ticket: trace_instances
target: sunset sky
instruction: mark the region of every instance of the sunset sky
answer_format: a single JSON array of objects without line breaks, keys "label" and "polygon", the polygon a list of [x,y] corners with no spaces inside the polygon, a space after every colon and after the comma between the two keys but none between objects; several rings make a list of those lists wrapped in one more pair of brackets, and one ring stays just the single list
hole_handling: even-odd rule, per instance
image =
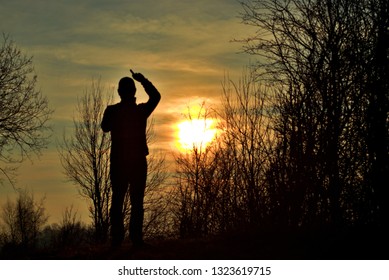
[{"label": "sunset sky", "polygon": [[[58,0],[54,1],[42,0],[0,0],[0,32],[6,33],[25,54],[32,56],[38,80],[37,88],[48,97],[51,108],[55,110],[50,123],[53,127],[53,135],[48,149],[44,150],[40,158],[33,157],[33,162],[25,162],[20,168],[16,186],[22,188],[26,187],[34,192],[36,197],[46,196],[46,210],[50,216],[49,223],[59,222],[64,209],[73,205],[81,215],[83,220],[88,221],[86,202],[79,197],[76,186],[66,180],[62,170],[56,146],[64,131],[70,132],[77,99],[90,85],[93,79],[101,77],[101,84],[108,90],[116,92],[117,82],[121,77],[130,75],[129,69],[143,73],[158,89],[162,95],[162,100],[153,115],[155,120],[156,147],[168,153],[176,149],[177,139],[176,127],[183,119],[188,107],[196,106],[203,102],[210,106],[217,106],[222,90],[221,83],[227,73],[232,79],[237,79],[245,66],[250,61],[248,55],[240,53],[241,45],[229,41],[246,37],[254,31],[242,24],[238,14],[243,10],[237,0],[108,0]],[[5,184],[0,187],[0,203],[3,204],[7,197],[13,198],[15,192],[9,184]],[[147,96],[138,83],[138,102],[146,101]]]}]

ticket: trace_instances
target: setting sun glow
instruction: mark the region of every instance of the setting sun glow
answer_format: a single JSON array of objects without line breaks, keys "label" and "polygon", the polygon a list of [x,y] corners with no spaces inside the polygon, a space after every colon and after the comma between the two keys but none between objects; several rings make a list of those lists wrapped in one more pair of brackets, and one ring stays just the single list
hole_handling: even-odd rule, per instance
[{"label": "setting sun glow", "polygon": [[209,119],[203,120],[197,119],[195,120],[189,120],[181,122],[177,125],[178,131],[177,138],[177,145],[179,149],[183,151],[190,150],[194,148],[204,148],[212,142],[215,137],[217,132],[216,123],[215,119]]}]

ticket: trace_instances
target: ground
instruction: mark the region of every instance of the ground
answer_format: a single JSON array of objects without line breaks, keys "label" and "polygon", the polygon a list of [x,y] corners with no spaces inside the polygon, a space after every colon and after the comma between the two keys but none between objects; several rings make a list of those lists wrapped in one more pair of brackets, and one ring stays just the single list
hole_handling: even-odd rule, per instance
[{"label": "ground", "polygon": [[129,242],[125,242],[120,248],[112,249],[108,244],[92,245],[83,245],[75,247],[65,247],[47,251],[42,251],[31,255],[19,254],[4,256],[2,258],[15,259],[21,258],[34,259],[73,259],[77,260],[112,259],[170,260],[223,259],[239,260],[250,259],[335,259],[389,259],[387,234],[370,230],[349,230],[336,232],[321,230],[322,231],[288,232],[267,232],[236,233],[226,234],[205,239],[149,239],[147,247],[135,249]]}]

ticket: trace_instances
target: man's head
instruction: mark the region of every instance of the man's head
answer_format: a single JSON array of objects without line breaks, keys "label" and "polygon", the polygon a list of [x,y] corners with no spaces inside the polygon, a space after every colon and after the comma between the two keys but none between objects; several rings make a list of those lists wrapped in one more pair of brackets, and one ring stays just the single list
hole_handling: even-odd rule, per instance
[{"label": "man's head", "polygon": [[119,82],[118,89],[119,97],[120,95],[121,99],[127,99],[135,97],[136,89],[135,83],[133,79],[129,77],[123,77]]}]

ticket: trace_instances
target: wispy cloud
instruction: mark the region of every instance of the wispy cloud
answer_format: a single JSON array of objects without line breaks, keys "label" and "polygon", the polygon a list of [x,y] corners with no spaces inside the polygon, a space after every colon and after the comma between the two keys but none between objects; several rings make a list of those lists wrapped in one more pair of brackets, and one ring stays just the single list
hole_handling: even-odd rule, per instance
[{"label": "wispy cloud", "polygon": [[[166,149],[173,140],[173,126],[182,118],[188,106],[206,100],[215,105],[219,100],[224,72],[239,72],[248,59],[244,54],[237,54],[240,46],[229,42],[235,38],[241,38],[252,32],[239,22],[238,15],[241,8],[236,0],[163,0],[159,1],[151,0],[130,1],[126,0],[59,0],[55,1],[37,0],[33,1],[17,0],[9,1],[1,0],[0,19],[1,32],[9,33],[16,43],[29,55],[33,55],[40,87],[49,100],[55,111],[52,122],[59,132],[63,126],[71,123],[77,99],[90,84],[93,77],[102,77],[102,82],[113,92],[118,80],[128,73],[130,66],[136,71],[142,72],[156,85],[163,95],[162,100],[154,115],[156,122],[155,128],[159,143]],[[52,165],[50,176],[44,172],[41,179],[37,176],[32,176],[35,167],[26,162],[20,177],[20,183],[35,186],[48,184],[68,187],[57,163],[56,154],[53,148],[48,154],[49,158],[43,158],[38,166]],[[139,89],[139,101],[145,100],[147,96]],[[49,198],[52,186],[46,186]]]}]

